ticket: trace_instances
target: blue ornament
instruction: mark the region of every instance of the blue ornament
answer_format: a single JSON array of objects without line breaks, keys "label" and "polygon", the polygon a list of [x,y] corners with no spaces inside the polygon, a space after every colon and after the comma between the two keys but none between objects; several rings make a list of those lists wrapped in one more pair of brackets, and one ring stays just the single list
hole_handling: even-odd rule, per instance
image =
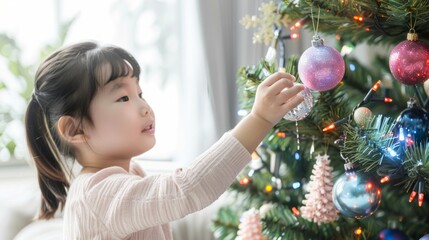
[{"label": "blue ornament", "polygon": [[429,138],[429,113],[424,109],[416,106],[414,99],[410,99],[408,102],[408,107],[402,111],[395,121],[392,131],[394,135],[397,139],[402,147],[405,147],[427,141]]},{"label": "blue ornament", "polygon": [[418,240],[429,240],[429,234],[427,234],[425,235]]},{"label": "blue ornament", "polygon": [[333,201],[335,206],[339,211],[340,213],[349,217],[358,218],[364,218],[373,214],[378,207],[381,201],[381,192],[379,184],[371,177],[365,174],[356,172],[353,170],[347,170],[335,183],[333,189]]},{"label": "blue ornament", "polygon": [[[429,140],[429,113],[424,109],[419,107],[415,104],[415,100],[411,98],[408,102],[408,107],[402,111],[395,121],[392,128],[392,132],[394,139],[394,144],[390,147],[383,151],[385,156],[392,161],[397,163],[402,164],[406,155],[406,148],[412,146],[416,144],[424,143]],[[401,172],[397,171],[399,173]]]},{"label": "blue ornament", "polygon": [[379,234],[379,239],[382,240],[409,240],[408,236],[403,232],[397,229],[383,229]]}]

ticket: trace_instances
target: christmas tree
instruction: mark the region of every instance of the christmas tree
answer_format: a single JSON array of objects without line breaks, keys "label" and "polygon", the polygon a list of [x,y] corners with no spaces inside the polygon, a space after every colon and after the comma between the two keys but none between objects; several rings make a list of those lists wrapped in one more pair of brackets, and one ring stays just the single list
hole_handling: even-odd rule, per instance
[{"label": "christmas tree", "polygon": [[[260,209],[262,233],[268,239],[397,239],[429,239],[429,204],[426,198],[429,188],[429,100],[429,34],[429,0],[323,0],[290,1],[284,0],[279,3],[270,2],[262,3],[259,16],[245,16],[242,21],[244,26],[257,28],[253,41],[267,44],[267,53],[265,59],[255,59],[255,65],[242,67],[239,71],[238,85],[242,111],[249,111],[253,103],[257,85],[269,75],[277,71],[286,71],[296,76],[297,80],[306,86],[304,102],[290,113],[272,129],[253,155],[254,159],[241,173],[230,189],[236,203],[221,208],[213,221],[214,236],[219,239],[236,239],[241,219],[249,209]],[[299,28],[306,28],[315,35],[308,49],[298,56],[284,56],[285,41],[293,39]],[[350,54],[359,44],[366,44],[374,48],[380,46],[390,49],[378,55],[368,64],[363,64]],[[323,36],[336,40],[334,44],[324,43]],[[329,157],[330,162],[321,163],[320,159]]]}]

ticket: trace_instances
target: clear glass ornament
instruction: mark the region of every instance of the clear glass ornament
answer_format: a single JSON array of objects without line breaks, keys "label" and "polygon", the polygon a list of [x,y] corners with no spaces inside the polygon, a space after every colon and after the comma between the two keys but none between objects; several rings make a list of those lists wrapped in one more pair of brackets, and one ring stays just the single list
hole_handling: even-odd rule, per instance
[{"label": "clear glass ornament", "polygon": [[309,115],[314,104],[314,99],[311,90],[305,86],[304,90],[299,93],[300,94],[304,96],[304,101],[301,103],[296,107],[287,113],[283,118],[290,121],[298,121],[303,119]]}]

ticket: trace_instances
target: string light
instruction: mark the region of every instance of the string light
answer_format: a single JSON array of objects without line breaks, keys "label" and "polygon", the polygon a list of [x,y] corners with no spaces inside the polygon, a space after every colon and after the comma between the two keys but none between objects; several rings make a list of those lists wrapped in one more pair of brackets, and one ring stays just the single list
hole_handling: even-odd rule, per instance
[{"label": "string light", "polygon": [[347,123],[347,118],[345,118],[340,120],[339,120],[333,123],[326,127],[321,131],[325,132],[330,131],[335,129],[339,126],[345,123],[346,121]]},{"label": "string light", "polygon": [[378,102],[390,103],[394,101],[393,100],[392,98],[384,97],[373,97],[371,100],[371,101]]},{"label": "string light", "polygon": [[281,37],[281,39],[285,40],[286,39],[295,39],[299,38],[300,35],[297,33],[292,33],[288,35],[286,35]]},{"label": "string light", "polygon": [[374,93],[379,89],[381,82],[381,80],[378,80],[372,87],[365,97],[364,98],[361,104],[358,105],[361,105],[367,103],[371,100]]},{"label": "string light", "polygon": [[293,24],[291,28],[290,26],[290,30],[294,30],[299,28],[303,26],[305,22],[309,19],[309,16],[305,16],[305,17],[300,19]]},{"label": "string light", "polygon": [[[356,109],[362,106],[370,101],[373,101],[373,95],[379,88],[381,84],[381,80],[378,80],[371,88],[368,92],[366,96],[364,98],[355,108]],[[329,125],[321,130],[324,132],[326,132],[334,130],[339,126],[347,122],[351,117],[354,113],[354,109],[353,112],[347,117],[339,120]],[[387,102],[392,102],[393,100],[389,98],[385,98],[384,101]]]},{"label": "string light", "polygon": [[421,207],[423,203],[424,197],[424,183],[423,181],[419,181],[418,190],[418,206]]},{"label": "string light", "polygon": [[372,189],[373,185],[371,182],[368,182],[366,185],[366,190],[369,191]]},{"label": "string light", "polygon": [[388,176],[384,176],[380,181],[382,184],[390,181],[390,177]]},{"label": "string light", "polygon": [[373,85],[372,90],[377,91],[379,89],[381,82],[381,80],[379,80]]},{"label": "string light", "polygon": [[364,17],[360,16],[355,16],[352,18],[356,21],[363,22],[364,21]]},{"label": "string light", "polygon": [[391,157],[395,157],[398,156],[398,155],[395,150],[391,149],[393,148],[388,147],[387,150],[387,151]]},{"label": "string light", "polygon": [[418,197],[418,205],[420,208],[423,204],[424,198],[424,181],[420,180],[418,180],[417,183],[415,183],[412,193],[410,195],[409,202],[411,203],[414,199],[417,195]]},{"label": "string light", "polygon": [[323,129],[322,131],[325,132],[330,131],[336,129],[336,127],[334,123],[331,124]]},{"label": "string light", "polygon": [[414,141],[409,135],[406,139],[406,146],[408,147],[413,145],[414,143]]},{"label": "string light", "polygon": [[299,34],[297,33],[292,33],[290,36],[291,39],[295,39],[299,38]]},{"label": "string light", "polygon": [[292,184],[292,188],[295,189],[297,189],[301,187],[301,183],[299,182],[295,182]]},{"label": "string light", "polygon": [[302,25],[300,21],[297,21],[290,29],[290,30],[294,30],[300,28]]},{"label": "string light", "polygon": [[424,193],[419,193],[418,200],[418,206],[421,207],[423,203],[424,197]]},{"label": "string light", "polygon": [[240,179],[240,181],[239,181],[241,185],[248,185],[250,183],[250,179],[247,177],[243,177],[245,178]]},{"label": "string light", "polygon": [[267,193],[272,192],[273,188],[273,186],[269,184],[265,186],[265,192],[269,192]]},{"label": "string light", "polygon": [[284,132],[279,132],[278,131],[277,136],[281,138],[285,138],[286,137],[286,133]]},{"label": "string light", "polygon": [[417,194],[417,192],[413,190],[411,194],[410,195],[409,202],[411,203]]},{"label": "string light", "polygon": [[300,211],[295,207],[294,206],[291,210],[292,212],[295,216],[299,216],[300,215]]},{"label": "string light", "polygon": [[360,236],[362,234],[362,230],[360,226],[359,228],[355,229],[354,233],[356,234],[354,235]]},{"label": "string light", "polygon": [[341,55],[344,56],[350,54],[355,48],[355,46],[353,44],[349,43],[348,43],[344,45],[343,46],[341,49]]},{"label": "string light", "polygon": [[294,157],[296,161],[300,160],[301,156],[300,158],[300,153],[298,149],[294,154]]}]

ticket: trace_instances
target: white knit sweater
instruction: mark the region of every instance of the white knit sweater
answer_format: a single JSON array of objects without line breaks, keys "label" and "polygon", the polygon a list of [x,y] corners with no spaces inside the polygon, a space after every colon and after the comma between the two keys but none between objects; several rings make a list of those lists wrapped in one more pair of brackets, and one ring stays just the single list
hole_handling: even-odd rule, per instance
[{"label": "white knit sweater", "polygon": [[242,168],[248,163],[251,158],[248,152],[241,143],[227,132],[222,138],[209,149],[197,158],[188,169],[177,169],[173,174],[147,176],[137,164],[132,163],[129,172],[119,167],[111,167],[101,170],[96,173],[90,173],[79,175],[73,182],[69,191],[64,214],[64,239],[138,239],[164,240],[172,239],[172,234],[169,226],[169,222],[179,219],[189,214],[204,208],[217,199],[228,187]]}]

